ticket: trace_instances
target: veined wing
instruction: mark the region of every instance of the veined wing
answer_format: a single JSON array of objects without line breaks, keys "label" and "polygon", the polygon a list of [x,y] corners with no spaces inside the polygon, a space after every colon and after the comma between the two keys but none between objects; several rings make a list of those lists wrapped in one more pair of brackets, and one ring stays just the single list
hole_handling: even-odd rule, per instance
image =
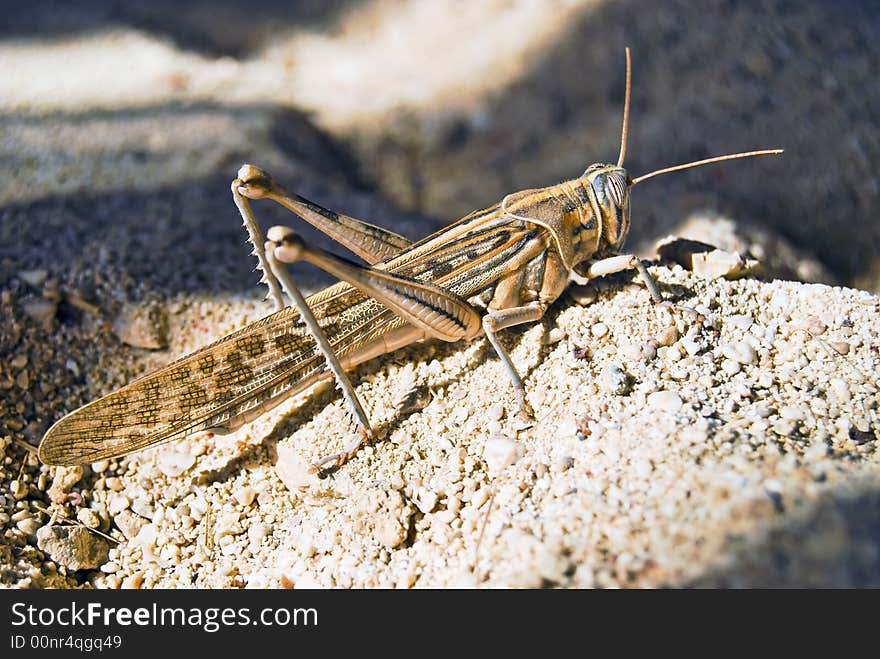
[{"label": "veined wing", "polygon": [[[325,375],[324,361],[298,313],[292,308],[284,308],[64,416],[48,430],[39,447],[39,458],[46,464],[80,464],[124,455],[213,427],[221,427],[231,419],[243,416],[268,401],[301,389]],[[375,267],[438,284],[465,298],[479,292],[503,274],[503,265],[536,233],[533,228],[508,222],[475,222],[476,213],[449,227],[450,239],[444,242],[442,231]],[[407,323],[376,301],[341,281],[306,299],[339,358]]]}]

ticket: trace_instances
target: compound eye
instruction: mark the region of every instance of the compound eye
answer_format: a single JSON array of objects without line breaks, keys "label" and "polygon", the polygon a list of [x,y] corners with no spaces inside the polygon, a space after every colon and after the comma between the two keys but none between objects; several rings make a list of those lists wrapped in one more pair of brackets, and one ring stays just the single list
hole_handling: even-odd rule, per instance
[{"label": "compound eye", "polygon": [[628,187],[627,184],[628,175],[624,173],[614,172],[608,175],[606,189],[616,206],[623,206]]}]

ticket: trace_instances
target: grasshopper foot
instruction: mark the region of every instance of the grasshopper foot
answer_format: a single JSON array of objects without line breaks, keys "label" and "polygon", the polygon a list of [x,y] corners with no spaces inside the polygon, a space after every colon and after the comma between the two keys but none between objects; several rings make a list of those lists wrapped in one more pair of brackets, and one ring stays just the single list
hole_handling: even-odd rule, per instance
[{"label": "grasshopper foot", "polygon": [[533,422],[535,418],[533,409],[526,399],[525,396],[525,392],[521,390],[516,390],[517,398],[517,404],[518,408],[515,415],[518,420],[525,422]]},{"label": "grasshopper foot", "polygon": [[694,308],[674,303],[665,300],[655,302],[655,307],[665,309],[671,314],[677,313],[682,315],[695,322],[701,322],[706,319]]},{"label": "grasshopper foot", "polygon": [[357,434],[357,438],[354,442],[341,452],[329,455],[322,458],[311,464],[308,473],[313,474],[331,469],[340,467],[357,453],[361,446],[369,442],[373,437],[373,433],[363,428],[359,428]]}]

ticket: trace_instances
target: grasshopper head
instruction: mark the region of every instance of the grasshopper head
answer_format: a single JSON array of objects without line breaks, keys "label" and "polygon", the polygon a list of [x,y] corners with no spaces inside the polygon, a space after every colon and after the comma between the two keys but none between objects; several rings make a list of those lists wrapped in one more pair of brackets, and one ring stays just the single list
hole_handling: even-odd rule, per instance
[{"label": "grasshopper head", "polygon": [[630,191],[633,181],[625,169],[617,165],[597,163],[589,166],[581,177],[581,182],[587,190],[594,217],[598,223],[598,237],[600,244],[600,250],[620,251],[630,228]]}]

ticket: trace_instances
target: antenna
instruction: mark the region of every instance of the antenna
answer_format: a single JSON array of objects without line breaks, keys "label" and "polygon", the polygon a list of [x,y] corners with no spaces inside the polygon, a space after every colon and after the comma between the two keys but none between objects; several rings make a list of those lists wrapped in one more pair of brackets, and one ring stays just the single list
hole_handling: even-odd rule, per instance
[{"label": "antenna", "polygon": [[681,170],[698,167],[705,165],[724,161],[763,155],[773,155],[783,153],[784,149],[772,149],[738,153],[720,156],[664,168],[643,175],[633,180],[631,185],[633,186],[645,180],[659,175]]},{"label": "antenna", "polygon": [[626,65],[626,78],[625,95],[623,115],[620,148],[619,157],[617,163],[617,167],[622,167],[623,165],[626,153],[630,103],[631,87],[631,62],[630,47],[625,47]]}]

